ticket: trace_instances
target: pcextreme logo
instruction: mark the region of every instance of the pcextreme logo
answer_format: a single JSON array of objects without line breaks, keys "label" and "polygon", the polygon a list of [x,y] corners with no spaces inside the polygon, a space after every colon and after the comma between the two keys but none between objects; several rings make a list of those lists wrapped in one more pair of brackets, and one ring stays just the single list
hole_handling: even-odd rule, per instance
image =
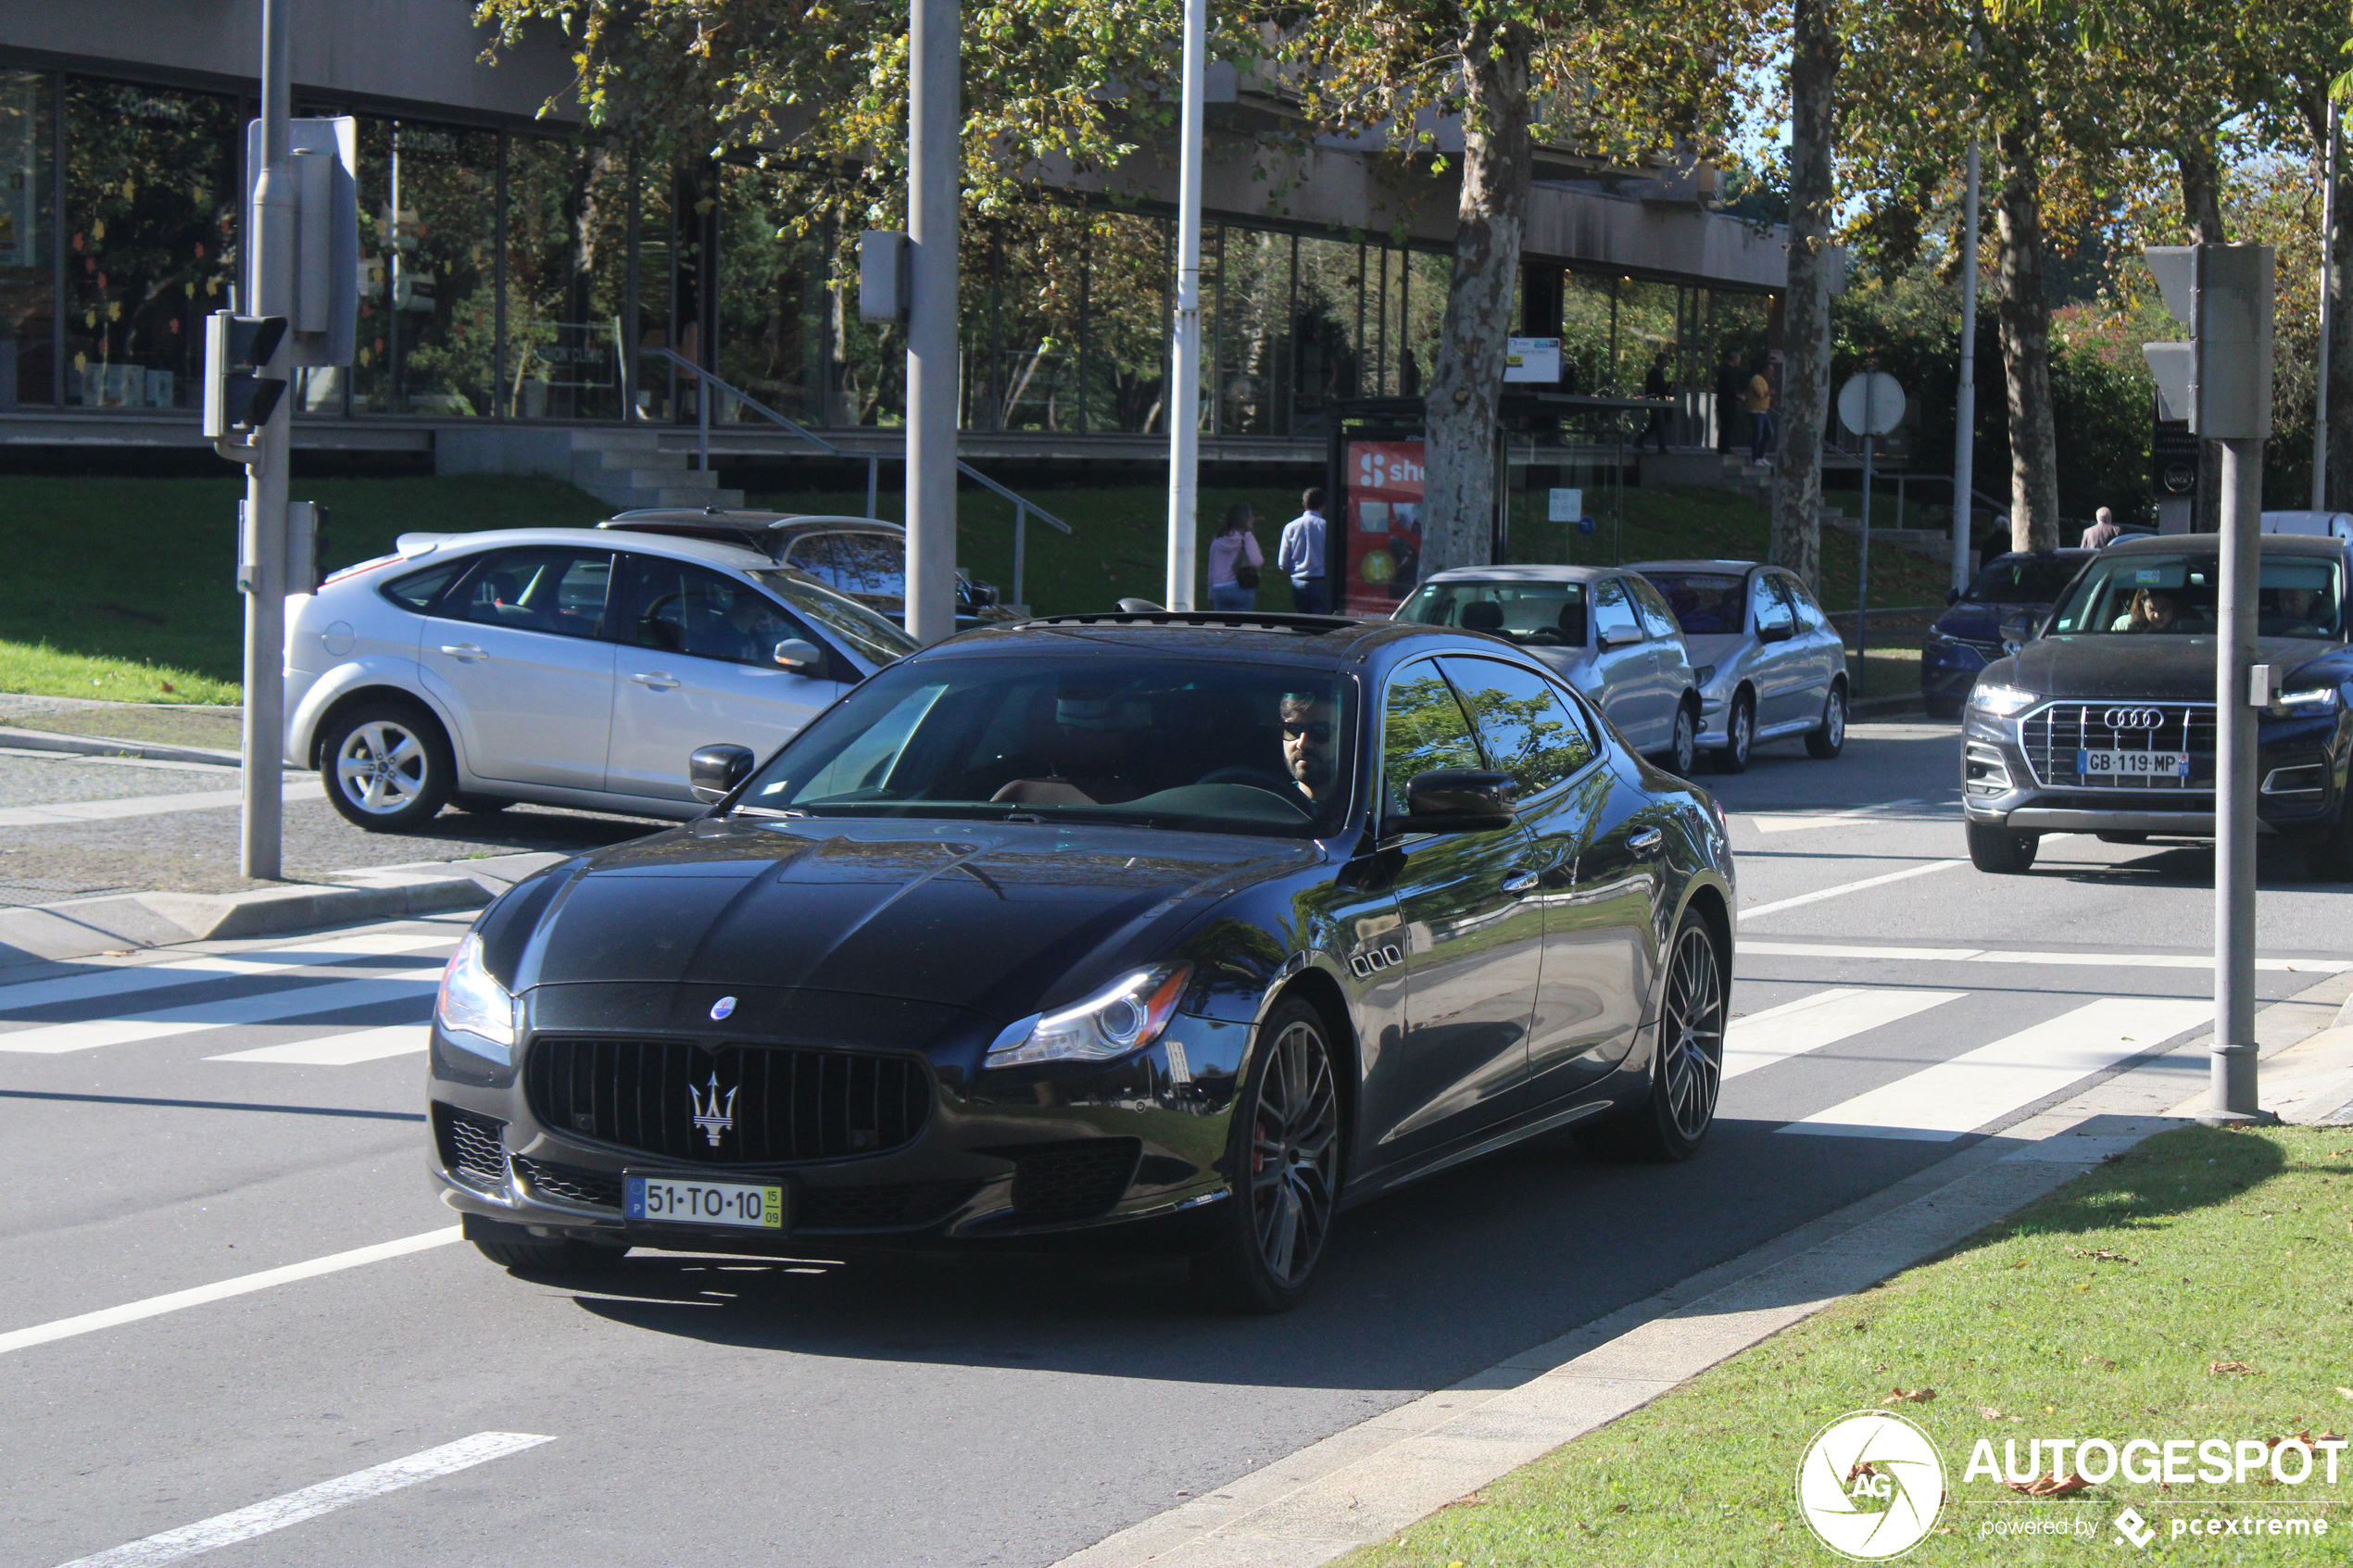
[{"label": "pcextreme logo", "polygon": [[1942,1510],[1945,1489],[1944,1467],[1931,1438],[1912,1422],[1888,1411],[1866,1410],[1837,1418],[1816,1435],[1802,1457],[1795,1481],[1799,1509],[1817,1537],[1832,1550],[1856,1561],[1877,1561],[1896,1557],[1928,1535]]}]

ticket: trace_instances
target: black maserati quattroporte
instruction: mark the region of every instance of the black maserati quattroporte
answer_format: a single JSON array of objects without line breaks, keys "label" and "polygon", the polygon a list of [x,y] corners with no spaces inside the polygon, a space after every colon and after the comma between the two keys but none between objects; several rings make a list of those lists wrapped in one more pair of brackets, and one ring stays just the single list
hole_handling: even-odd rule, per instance
[{"label": "black maserati quattroporte", "polygon": [[1650,1160],[1690,1156],[1715,1116],[1732,954],[1732,864],[1719,811],[1706,793],[1646,765],[1571,691],[1503,641],[1436,627],[1289,616],[1127,614],[1051,619],[963,635],[872,675],[766,761],[716,744],[693,759],[709,815],[670,832],[566,861],[518,884],[484,913],[449,964],[435,1011],[429,1081],[436,1179],[484,1254],[512,1268],[589,1263],[632,1247],[765,1255],[874,1245],[1060,1244],[1088,1231],[1189,1254],[1198,1275],[1239,1306],[1279,1311],[1304,1294],[1340,1210],[1410,1180],[1533,1135],[1562,1132]]}]

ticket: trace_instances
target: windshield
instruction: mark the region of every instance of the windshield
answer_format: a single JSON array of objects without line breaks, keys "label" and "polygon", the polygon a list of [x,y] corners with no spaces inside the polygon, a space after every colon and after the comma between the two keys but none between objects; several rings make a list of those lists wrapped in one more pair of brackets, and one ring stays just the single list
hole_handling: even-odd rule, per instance
[{"label": "windshield", "polygon": [[1582,582],[1453,581],[1427,583],[1394,613],[1393,619],[1488,633],[1520,644],[1585,646],[1588,585]]},{"label": "windshield", "polygon": [[798,571],[787,569],[752,569],[748,574],[797,611],[848,645],[851,650],[877,668],[890,663],[921,646],[898,623]]},{"label": "windshield", "polygon": [[1746,577],[1743,573],[1687,571],[1681,571],[1644,570],[1641,575],[1654,585],[1667,602],[1685,635],[1738,634],[1743,631],[1746,603]]},{"label": "windshield", "polygon": [[1262,665],[1072,653],[1043,657],[941,659],[891,669],[866,682],[788,744],[739,797],[737,810],[810,815],[1094,822],[1281,836],[1310,836],[1340,826],[1353,779],[1354,682],[1332,673]]},{"label": "windshield", "polygon": [[[2098,559],[2058,608],[2049,623],[2051,633],[2213,634],[2216,631],[2220,569],[2216,555],[2135,555]],[[2334,638],[2340,634],[2341,586],[2334,562],[2319,558],[2267,557],[2261,560],[2258,603],[2258,633],[2267,637]]]},{"label": "windshield", "polygon": [[2032,605],[2049,605],[2059,596],[2081,566],[2081,558],[2021,556],[1998,559],[1985,567],[1961,596],[1966,602]]}]

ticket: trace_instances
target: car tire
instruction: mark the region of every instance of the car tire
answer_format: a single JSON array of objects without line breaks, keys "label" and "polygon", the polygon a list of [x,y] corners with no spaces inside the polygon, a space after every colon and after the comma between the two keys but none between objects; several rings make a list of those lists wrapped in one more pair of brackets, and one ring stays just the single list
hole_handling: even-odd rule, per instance
[{"label": "car tire", "polygon": [[1726,720],[1727,743],[1714,753],[1714,765],[1719,772],[1734,774],[1744,772],[1748,767],[1755,737],[1755,701],[1752,694],[1744,689],[1735,696]]},{"label": "car tire", "polygon": [[1923,711],[1931,720],[1952,721],[1959,718],[1963,709],[1963,699],[1942,696],[1922,696]]},{"label": "car tire", "polygon": [[1630,1115],[1599,1125],[1583,1135],[1579,1141],[1613,1157],[1648,1162],[1679,1162],[1694,1155],[1713,1123],[1722,1080],[1724,1034],[1728,1012],[1728,980],[1722,958],[1708,924],[1694,911],[1687,911],[1679,924],[1667,958],[1649,1094]]},{"label": "car tire", "polygon": [[501,1267],[519,1272],[576,1270],[616,1262],[629,1248],[572,1240],[557,1240],[520,1242],[477,1239],[472,1243],[484,1258]]},{"label": "car tire", "polygon": [[452,750],[439,722],[418,705],[393,699],[359,702],[336,716],[321,739],[320,772],[328,800],[347,821],[368,832],[415,832],[432,820],[454,793],[456,769]]},{"label": "car tire", "polygon": [[1971,822],[1965,828],[1970,860],[1979,871],[1995,874],[2020,874],[2031,869],[2039,847],[2039,834]]},{"label": "car tire", "polygon": [[1340,1073],[1323,1013],[1295,995],[1279,1001],[1258,1028],[1258,1048],[1235,1105],[1225,1163],[1233,1198],[1221,1206],[1214,1241],[1191,1259],[1193,1280],[1209,1303],[1225,1310],[1262,1315],[1289,1311],[1306,1298],[1336,1214],[1344,1152]]},{"label": "car tire", "polygon": [[1846,736],[1848,711],[1847,689],[1843,682],[1834,682],[1825,700],[1823,716],[1819,724],[1806,735],[1806,744],[1809,756],[1818,759],[1833,759],[1842,753]]},{"label": "car tire", "polygon": [[467,794],[455,794],[449,802],[459,809],[471,815],[484,816],[495,815],[504,811],[516,803],[513,798]]},{"label": "car tire", "polygon": [[1664,757],[1667,769],[1680,777],[1689,777],[1695,771],[1697,756],[1697,719],[1694,703],[1687,697],[1678,708],[1669,746]]}]

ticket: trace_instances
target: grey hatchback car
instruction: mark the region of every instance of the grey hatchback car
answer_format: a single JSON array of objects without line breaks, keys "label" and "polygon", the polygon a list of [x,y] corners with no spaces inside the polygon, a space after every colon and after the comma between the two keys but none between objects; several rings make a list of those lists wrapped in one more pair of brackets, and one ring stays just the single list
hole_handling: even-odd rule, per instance
[{"label": "grey hatchback car", "polygon": [[1653,756],[1680,775],[1693,769],[1702,720],[1702,700],[1682,634],[1671,609],[1653,586],[1629,569],[1572,566],[1519,565],[1452,569],[1433,573],[1394,611],[1392,619],[1480,632],[1504,639],[1546,664],[1604,713],[1631,749]]},{"label": "grey hatchback car", "polygon": [[1803,734],[1810,755],[1826,760],[1841,754],[1846,731],[1849,679],[1842,639],[1801,580],[1782,568],[1738,560],[1667,560],[1636,563],[1625,570],[1639,573],[1664,597],[1676,618],[1695,670],[1700,703],[1699,743],[1721,771],[1743,771],[1757,742]]}]

